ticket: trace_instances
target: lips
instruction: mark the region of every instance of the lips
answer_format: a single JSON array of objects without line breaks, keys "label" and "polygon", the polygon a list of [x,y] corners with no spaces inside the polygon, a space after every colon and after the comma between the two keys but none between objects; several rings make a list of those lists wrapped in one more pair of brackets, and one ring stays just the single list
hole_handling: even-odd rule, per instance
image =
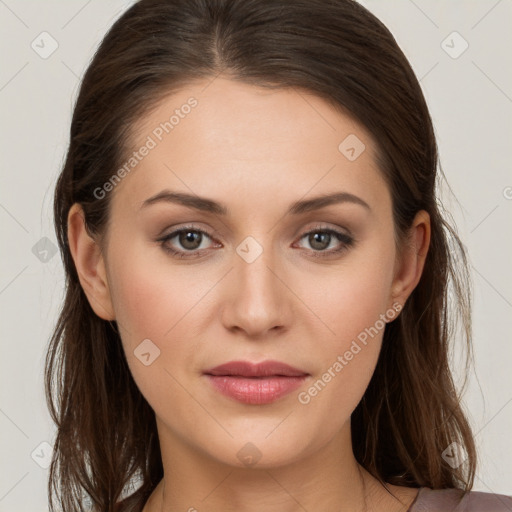
[{"label": "lips", "polygon": [[234,361],[212,368],[204,372],[205,376],[217,391],[235,400],[246,404],[257,405],[267,404],[273,402],[295,390],[305,381],[309,374],[292,366],[276,361],[267,361],[260,363],[254,363],[242,361]]},{"label": "lips", "polygon": [[292,377],[300,377],[308,375],[308,373],[281,362],[277,361],[267,361],[260,363],[254,363],[243,361],[233,361],[215,367],[204,372],[209,375],[222,376],[259,377],[277,376]]}]

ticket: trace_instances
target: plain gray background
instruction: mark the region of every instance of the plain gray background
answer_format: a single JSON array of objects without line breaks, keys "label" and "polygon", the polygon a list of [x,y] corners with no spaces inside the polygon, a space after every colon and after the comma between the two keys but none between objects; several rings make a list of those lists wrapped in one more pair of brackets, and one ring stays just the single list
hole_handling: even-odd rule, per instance
[{"label": "plain gray background", "polygon": [[[46,487],[54,429],[46,407],[43,386],[44,353],[62,299],[63,273],[59,254],[52,254],[56,241],[51,221],[53,189],[67,147],[70,118],[79,80],[105,32],[131,2],[119,0],[44,1],[0,0],[0,27],[2,35],[2,58],[0,70],[1,152],[0,220],[3,240],[0,273],[0,309],[2,321],[2,343],[0,401],[0,440],[1,446],[0,511],[48,511]],[[362,2],[389,27],[415,70],[427,98],[436,129],[442,166],[454,195],[443,185],[440,197],[456,224],[469,253],[474,285],[474,342],[476,371],[471,373],[463,403],[475,432],[480,458],[475,490],[512,494],[512,368],[512,281],[511,260],[512,181],[510,148],[512,139],[512,79],[510,55],[512,44],[512,0],[398,0],[367,0]],[[462,378],[460,342],[455,342],[452,363],[458,383]]]}]

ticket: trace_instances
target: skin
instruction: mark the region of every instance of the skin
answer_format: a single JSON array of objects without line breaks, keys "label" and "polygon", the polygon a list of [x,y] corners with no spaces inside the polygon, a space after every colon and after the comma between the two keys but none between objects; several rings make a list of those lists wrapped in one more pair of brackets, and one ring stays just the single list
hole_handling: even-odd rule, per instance
[{"label": "skin", "polygon": [[[293,89],[266,90],[218,76],[214,81],[199,81],[167,97],[134,127],[131,149],[136,150],[162,121],[193,96],[199,103],[111,192],[111,216],[103,245],[85,232],[80,205],[73,205],[68,220],[70,246],[82,286],[96,314],[106,320],[117,320],[129,367],[139,388],[155,412],[163,459],[165,488],[161,481],[146,504],[143,512],[170,511],[364,511],[364,488],[368,510],[406,511],[418,489],[387,486],[394,496],[357,464],[351,446],[350,416],[363,395],[373,373],[381,347],[383,328],[307,405],[299,402],[298,393],[309,389],[364,330],[374,324],[393,304],[403,306],[420,279],[430,240],[429,214],[420,211],[412,224],[409,241],[399,251],[395,244],[390,193],[375,160],[376,144],[363,127],[316,96]],[[220,394],[209,385],[202,371],[230,360],[262,361],[269,359],[280,360],[311,374],[298,390],[268,405],[245,405]],[[167,253],[156,239],[190,223],[207,232],[196,251],[201,257],[178,260]],[[206,197],[226,205],[230,214],[222,216],[163,201],[141,209],[143,201],[165,189]],[[298,215],[285,214],[291,202],[337,191],[349,192],[364,200],[371,209],[346,202]],[[324,254],[343,245],[334,235],[320,247],[304,234],[320,225],[319,232],[329,228],[351,234],[356,242],[338,254]],[[367,148],[352,162],[337,147],[349,134],[355,134]],[[235,251],[248,235],[254,238],[264,251],[250,264]],[[133,353],[145,338],[158,347],[161,355],[146,367]],[[249,442],[256,447],[261,457],[255,466],[247,466],[236,455]],[[187,252],[177,235],[166,245]]]}]

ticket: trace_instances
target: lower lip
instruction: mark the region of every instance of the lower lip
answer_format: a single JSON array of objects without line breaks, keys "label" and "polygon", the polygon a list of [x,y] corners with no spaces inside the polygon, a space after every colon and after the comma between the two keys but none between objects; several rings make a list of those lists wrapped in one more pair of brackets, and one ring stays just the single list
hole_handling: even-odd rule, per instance
[{"label": "lower lip", "polygon": [[274,376],[262,378],[252,378],[237,376],[220,376],[206,375],[214,387],[223,394],[236,400],[243,403],[256,405],[261,404],[265,404],[273,402],[297,389],[305,380],[307,375],[296,377]]}]

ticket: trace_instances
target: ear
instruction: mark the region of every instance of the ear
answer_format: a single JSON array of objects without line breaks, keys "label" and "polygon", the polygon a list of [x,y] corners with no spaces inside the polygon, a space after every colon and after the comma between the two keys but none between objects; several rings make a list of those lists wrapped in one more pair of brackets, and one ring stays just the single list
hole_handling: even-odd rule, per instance
[{"label": "ear", "polygon": [[406,240],[400,252],[397,256],[395,263],[394,277],[391,289],[391,294],[390,301],[397,302],[403,307],[408,298],[420,280],[423,270],[430,243],[430,236],[431,232],[430,223],[430,216],[425,210],[421,210],[416,214]]},{"label": "ear", "polygon": [[68,216],[68,239],[70,250],[78,275],[81,285],[94,312],[101,318],[108,321],[115,320],[115,316],[110,293],[103,256],[99,245],[89,234],[86,229],[83,210],[80,204],[76,203],[71,206]]}]

